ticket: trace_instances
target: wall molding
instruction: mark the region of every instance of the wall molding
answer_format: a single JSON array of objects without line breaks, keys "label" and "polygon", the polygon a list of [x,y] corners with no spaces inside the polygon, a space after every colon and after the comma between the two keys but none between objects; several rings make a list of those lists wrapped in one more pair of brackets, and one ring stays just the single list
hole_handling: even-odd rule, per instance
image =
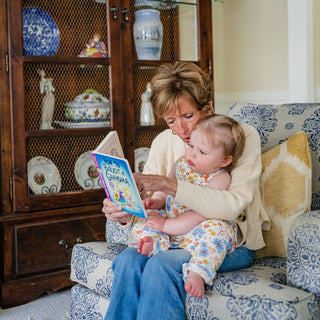
[{"label": "wall molding", "polygon": [[[226,114],[228,110],[233,104],[238,103],[243,103],[266,104],[281,104],[299,102],[308,102],[308,101],[291,101],[289,97],[289,90],[280,90],[276,91],[265,91],[245,92],[225,94],[215,94],[215,108],[217,113]],[[316,87],[314,91],[315,92],[313,101],[309,101],[310,102],[320,102],[320,87]]]},{"label": "wall molding", "polygon": [[314,40],[313,36],[314,32],[313,27],[313,0],[287,0],[288,26],[288,67],[289,89],[289,100],[292,102],[311,102],[315,101],[314,72]]},{"label": "wall molding", "polygon": [[316,87],[315,90],[315,102],[320,102],[320,87]]},{"label": "wall molding", "polygon": [[[215,104],[216,112],[225,114],[231,105],[238,102],[241,103],[269,104],[281,104],[289,102],[289,90],[278,90],[276,91],[260,91],[244,92],[225,94],[215,94]],[[319,89],[319,99],[320,97],[320,87]]]}]

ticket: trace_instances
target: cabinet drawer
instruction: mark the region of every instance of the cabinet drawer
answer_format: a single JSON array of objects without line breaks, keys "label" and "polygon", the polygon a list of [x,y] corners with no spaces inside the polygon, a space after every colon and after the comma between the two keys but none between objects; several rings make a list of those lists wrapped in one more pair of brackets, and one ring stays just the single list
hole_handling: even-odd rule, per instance
[{"label": "cabinet drawer", "polygon": [[88,242],[98,240],[104,240],[105,224],[105,218],[102,214],[98,216],[85,217],[55,221],[51,221],[32,223],[28,223],[15,226],[15,261],[16,275],[21,275],[29,273],[35,273],[64,268],[69,266],[70,262],[72,247],[78,242]]}]

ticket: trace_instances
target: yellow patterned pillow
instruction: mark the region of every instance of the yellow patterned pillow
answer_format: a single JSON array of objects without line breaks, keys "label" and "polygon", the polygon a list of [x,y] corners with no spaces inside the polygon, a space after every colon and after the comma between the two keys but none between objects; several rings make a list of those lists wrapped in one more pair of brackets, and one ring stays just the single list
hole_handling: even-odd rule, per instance
[{"label": "yellow patterned pillow", "polygon": [[311,190],[312,168],[310,151],[306,134],[300,131],[281,144],[266,152],[262,156],[262,172],[260,180],[260,186],[263,205],[271,221],[271,230],[263,232],[266,245],[264,248],[256,251],[256,257],[276,256],[281,257],[286,257],[286,252],[287,242],[291,226],[293,222],[297,217],[310,209],[311,199]]}]

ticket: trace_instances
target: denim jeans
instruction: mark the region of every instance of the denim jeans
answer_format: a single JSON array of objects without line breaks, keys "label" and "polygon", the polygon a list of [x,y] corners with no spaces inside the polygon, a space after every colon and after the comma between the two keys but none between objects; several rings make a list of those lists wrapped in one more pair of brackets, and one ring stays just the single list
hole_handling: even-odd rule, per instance
[{"label": "denim jeans", "polygon": [[144,320],[148,319],[159,320],[185,320],[185,302],[186,294],[183,281],[182,266],[184,263],[188,262],[191,256],[188,252],[182,249],[174,249],[161,252],[153,256],[148,257],[137,252],[136,248],[130,247],[120,253],[115,259],[112,266],[114,274],[111,297],[105,320]]}]

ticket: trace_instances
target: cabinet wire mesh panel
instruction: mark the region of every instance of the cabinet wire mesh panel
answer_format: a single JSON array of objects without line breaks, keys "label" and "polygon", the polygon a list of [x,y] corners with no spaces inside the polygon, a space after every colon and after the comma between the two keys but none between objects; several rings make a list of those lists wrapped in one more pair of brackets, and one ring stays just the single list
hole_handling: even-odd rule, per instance
[{"label": "cabinet wire mesh panel", "polygon": [[[98,136],[86,136],[42,137],[34,137],[26,139],[27,157],[27,161],[40,156],[51,160],[53,164],[57,167],[61,180],[61,188],[59,192],[81,191],[81,190],[86,189],[97,188],[98,186],[103,187],[100,183],[90,180],[99,178],[94,174],[93,161],[90,157],[90,151],[94,149],[101,142],[105,135],[100,135]],[[42,193],[50,193],[50,188],[44,187]],[[77,175],[77,170],[86,170],[86,172],[79,172],[80,178]],[[28,191],[30,196],[34,194],[29,187]],[[34,176],[33,179],[41,179],[41,176]]]},{"label": "cabinet wire mesh panel", "polygon": [[66,111],[66,104],[73,101],[79,95],[89,89],[93,89],[100,94],[109,99],[109,73],[108,66],[104,65],[98,65],[58,64],[35,64],[25,63],[24,72],[25,96],[25,118],[26,130],[39,130],[41,114],[41,107],[44,94],[41,94],[39,87],[40,77],[39,72],[43,70],[46,78],[52,79],[53,92],[55,100],[53,118],[53,125],[55,129],[63,129],[66,127],[61,125],[61,123],[67,122]]},{"label": "cabinet wire mesh panel", "polygon": [[[85,117],[89,111],[84,108],[80,116],[85,120],[71,120],[66,111],[68,103],[73,102],[76,97],[87,91],[97,93],[110,101],[110,69],[108,55],[108,36],[107,7],[105,2],[76,0],[69,1],[25,0],[22,4],[22,14],[25,60],[23,64],[24,98],[24,122],[26,134],[25,145],[28,182],[45,185],[41,188],[32,189],[28,183],[28,195],[33,196],[38,194],[70,192],[101,188],[101,184],[93,183],[97,177],[97,173],[92,171],[90,152],[95,149],[107,133],[113,120],[111,109],[103,122],[98,117],[95,123]],[[40,158],[49,159],[57,169],[59,177],[59,188],[47,189],[43,172],[29,174],[28,163],[31,167],[32,159]],[[42,111],[45,93],[40,85],[41,74],[51,82],[54,105],[51,125],[50,129],[41,127]],[[45,52],[32,52],[32,45],[39,46],[39,41],[50,42],[46,35],[51,33],[55,33],[54,37],[58,43],[49,54]],[[103,43],[104,47],[96,54],[97,50],[92,49],[92,38]],[[93,128],[98,128],[95,132],[89,131]],[[39,63],[34,56],[39,56]],[[43,56],[50,56],[47,60]],[[95,114],[100,114],[98,109]],[[97,60],[89,58],[101,58]],[[109,108],[112,109],[112,101]],[[89,172],[80,172],[84,170]]]},{"label": "cabinet wire mesh panel", "polygon": [[[100,40],[102,40],[108,48],[108,36],[106,13],[106,4],[92,0],[81,0],[63,1],[59,0],[55,1],[39,0],[26,0],[22,2],[24,9],[29,8],[39,8],[43,11],[39,14],[35,14],[35,18],[43,19],[44,25],[50,17],[52,18],[58,28],[60,41],[57,51],[53,53],[57,56],[78,56],[90,39],[97,33],[100,35]],[[37,27],[35,24],[30,27]]]}]

